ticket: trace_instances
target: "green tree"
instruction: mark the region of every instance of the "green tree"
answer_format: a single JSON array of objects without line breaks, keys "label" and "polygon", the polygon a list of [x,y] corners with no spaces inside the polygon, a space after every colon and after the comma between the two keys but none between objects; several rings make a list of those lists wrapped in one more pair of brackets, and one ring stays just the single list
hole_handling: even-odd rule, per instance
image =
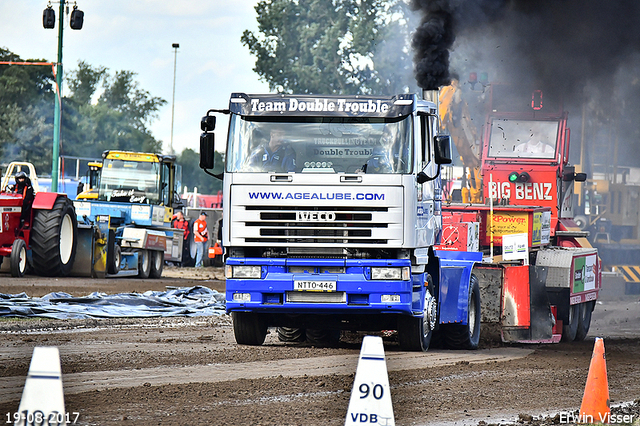
[{"label": "green tree", "polygon": [[[47,170],[51,165],[51,148],[54,93],[53,88],[54,80],[51,67],[44,66],[0,65],[0,161],[4,163],[14,160],[21,160],[28,159],[40,170]],[[25,62],[22,58],[5,48],[0,48],[0,61]],[[40,58],[28,62],[47,62]]]},{"label": "green tree", "polygon": [[[147,91],[141,89],[135,79],[135,73],[128,71],[120,71],[111,76],[105,67],[93,67],[81,60],[77,69],[68,72],[66,82],[71,90],[62,103],[61,141],[60,151],[62,155],[99,158],[105,149],[133,150],[147,152],[160,152],[163,144],[154,138],[150,131],[150,124],[156,119],[159,108],[166,104],[165,100],[153,96]],[[0,65],[0,162],[5,163],[16,160],[32,162],[40,173],[45,174],[50,170],[52,161],[54,86],[55,82],[51,67],[46,66]],[[19,56],[4,48],[0,48],[0,61],[24,62]],[[27,62],[47,62],[41,59]]]},{"label": "green tree", "polygon": [[[112,77],[104,67],[93,67],[81,60],[77,69],[69,73],[68,84],[71,90],[63,117],[63,152],[74,156],[99,157],[104,150],[117,149],[160,153],[163,145],[151,135],[149,128],[161,106],[165,105],[166,101],[158,97],[153,97],[146,91],[142,90],[134,79],[136,74],[130,71],[119,71]],[[100,85],[104,91],[98,97],[97,92]],[[91,102],[97,97],[97,102]]]},{"label": "green tree", "polygon": [[[194,191],[194,187],[197,187],[199,193],[206,194],[215,194],[222,189],[222,181],[206,174],[199,167],[199,161],[200,157],[198,152],[188,148],[183,150],[177,158],[177,163],[182,166],[183,185],[186,186],[189,192]],[[214,157],[214,168],[211,172],[215,174],[223,173],[224,157],[220,152],[215,152]]]},{"label": "green tree", "polygon": [[401,0],[262,0],[255,6],[259,30],[258,35],[246,30],[240,39],[256,58],[255,72],[269,84],[271,90],[293,93],[378,94],[389,94],[410,90],[415,84],[412,74],[412,60],[408,42],[409,33],[407,5]]}]

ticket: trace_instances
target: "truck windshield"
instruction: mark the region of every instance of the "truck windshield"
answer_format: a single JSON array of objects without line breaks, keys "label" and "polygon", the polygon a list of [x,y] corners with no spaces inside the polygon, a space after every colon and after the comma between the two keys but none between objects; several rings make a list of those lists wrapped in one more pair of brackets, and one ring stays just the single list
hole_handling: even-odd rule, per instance
[{"label": "truck windshield", "polygon": [[159,204],[159,191],[158,187],[159,181],[159,163],[155,162],[131,161],[109,159],[105,159],[102,167],[99,190],[98,199],[104,201],[111,201],[126,202],[146,204]]},{"label": "truck windshield", "polygon": [[494,119],[491,123],[491,136],[488,157],[507,157],[551,159],[556,157],[558,129],[558,122],[554,121],[545,121],[502,119]]},{"label": "truck windshield", "polygon": [[284,172],[307,173],[311,172],[342,173],[367,173],[402,174],[411,172],[413,163],[413,140],[411,136],[412,117],[408,116],[392,121],[380,118],[316,117],[303,118],[295,117],[295,121],[267,121],[260,117],[244,117],[232,114],[230,125],[229,144],[227,150],[227,172]]}]

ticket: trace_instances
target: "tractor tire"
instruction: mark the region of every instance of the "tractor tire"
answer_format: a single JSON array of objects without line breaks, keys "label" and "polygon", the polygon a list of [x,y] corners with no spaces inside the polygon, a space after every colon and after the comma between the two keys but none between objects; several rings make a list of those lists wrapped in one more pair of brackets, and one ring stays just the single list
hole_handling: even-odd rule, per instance
[{"label": "tractor tire", "polygon": [[575,340],[577,332],[580,319],[581,308],[579,304],[569,306],[568,320],[567,323],[563,325],[561,341],[566,342],[570,342]]},{"label": "tractor tire", "polygon": [[325,347],[330,347],[337,346],[340,340],[341,332],[340,330],[324,329],[306,329],[306,336],[307,342],[313,345]]},{"label": "tractor tire", "polygon": [[575,341],[581,341],[585,339],[589,331],[592,314],[592,312],[595,306],[595,301],[591,301],[580,304],[580,312]]},{"label": "tractor tire", "polygon": [[156,250],[150,252],[150,277],[156,279],[161,278],[163,270],[164,262],[164,251],[154,251]]},{"label": "tractor tire", "polygon": [[151,269],[151,253],[147,250],[142,249],[137,251],[138,255],[138,278],[145,279],[149,278]]},{"label": "tractor tire", "polygon": [[13,243],[10,258],[10,269],[12,277],[24,277],[27,267],[27,256],[26,243],[21,239],[16,239]]},{"label": "tractor tire", "polygon": [[65,197],[58,197],[51,210],[34,210],[34,214],[30,242],[34,270],[37,274],[45,276],[66,276],[70,274],[75,259],[77,240],[77,223],[75,210],[72,201]]},{"label": "tractor tire", "polygon": [[472,274],[470,278],[469,286],[468,313],[467,324],[448,324],[443,333],[443,337],[447,345],[453,349],[477,349],[479,344],[481,323],[481,310],[479,282],[476,276]]},{"label": "tractor tire", "polygon": [[277,327],[277,333],[279,341],[284,342],[304,342],[306,339],[306,334],[305,330],[300,328],[294,327]]},{"label": "tractor tire", "polygon": [[245,345],[259,346],[263,344],[266,337],[268,327],[259,315],[259,314],[247,312],[232,312],[231,317],[232,315],[233,328],[235,339],[238,344]]}]

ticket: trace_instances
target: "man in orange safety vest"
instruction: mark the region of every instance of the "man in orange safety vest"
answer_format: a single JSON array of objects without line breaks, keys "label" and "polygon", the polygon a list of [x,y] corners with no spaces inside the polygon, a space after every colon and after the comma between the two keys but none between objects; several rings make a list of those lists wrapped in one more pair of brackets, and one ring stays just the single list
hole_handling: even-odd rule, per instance
[{"label": "man in orange safety vest", "polygon": [[194,221],[193,227],[194,239],[196,246],[196,267],[203,267],[203,258],[206,246],[208,239],[208,232],[206,218],[208,213],[202,211],[196,221]]}]

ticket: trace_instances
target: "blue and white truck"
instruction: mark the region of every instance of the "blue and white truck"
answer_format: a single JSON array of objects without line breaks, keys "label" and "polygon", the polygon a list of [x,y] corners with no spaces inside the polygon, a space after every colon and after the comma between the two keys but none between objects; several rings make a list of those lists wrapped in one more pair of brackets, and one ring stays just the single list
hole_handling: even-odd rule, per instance
[{"label": "blue and white truck", "polygon": [[80,276],[111,277],[136,276],[140,278],[161,278],[165,261],[180,262],[182,257],[183,231],[170,227],[174,208],[185,206],[179,196],[181,177],[181,167],[176,163],[176,156],[114,150],[108,150],[103,153],[102,163],[93,163],[95,191],[79,194],[74,203],[78,224],[78,251],[72,274]]},{"label": "blue and white truck", "polygon": [[[483,260],[480,252],[435,251],[442,230],[441,209],[440,166],[451,162],[449,136],[439,134],[437,105],[410,93],[393,96],[333,96],[232,93],[228,109],[209,110],[201,123],[201,167],[208,173],[224,180],[223,243],[225,249],[226,309],[231,315],[237,344],[262,345],[269,327],[276,327],[281,341],[336,342],[342,330],[372,331],[397,330],[401,349],[427,351],[434,333],[447,334],[449,346],[472,349],[478,347],[481,315],[479,282],[472,272],[474,264]],[[223,175],[213,175],[214,134],[216,114],[230,115]]]}]

